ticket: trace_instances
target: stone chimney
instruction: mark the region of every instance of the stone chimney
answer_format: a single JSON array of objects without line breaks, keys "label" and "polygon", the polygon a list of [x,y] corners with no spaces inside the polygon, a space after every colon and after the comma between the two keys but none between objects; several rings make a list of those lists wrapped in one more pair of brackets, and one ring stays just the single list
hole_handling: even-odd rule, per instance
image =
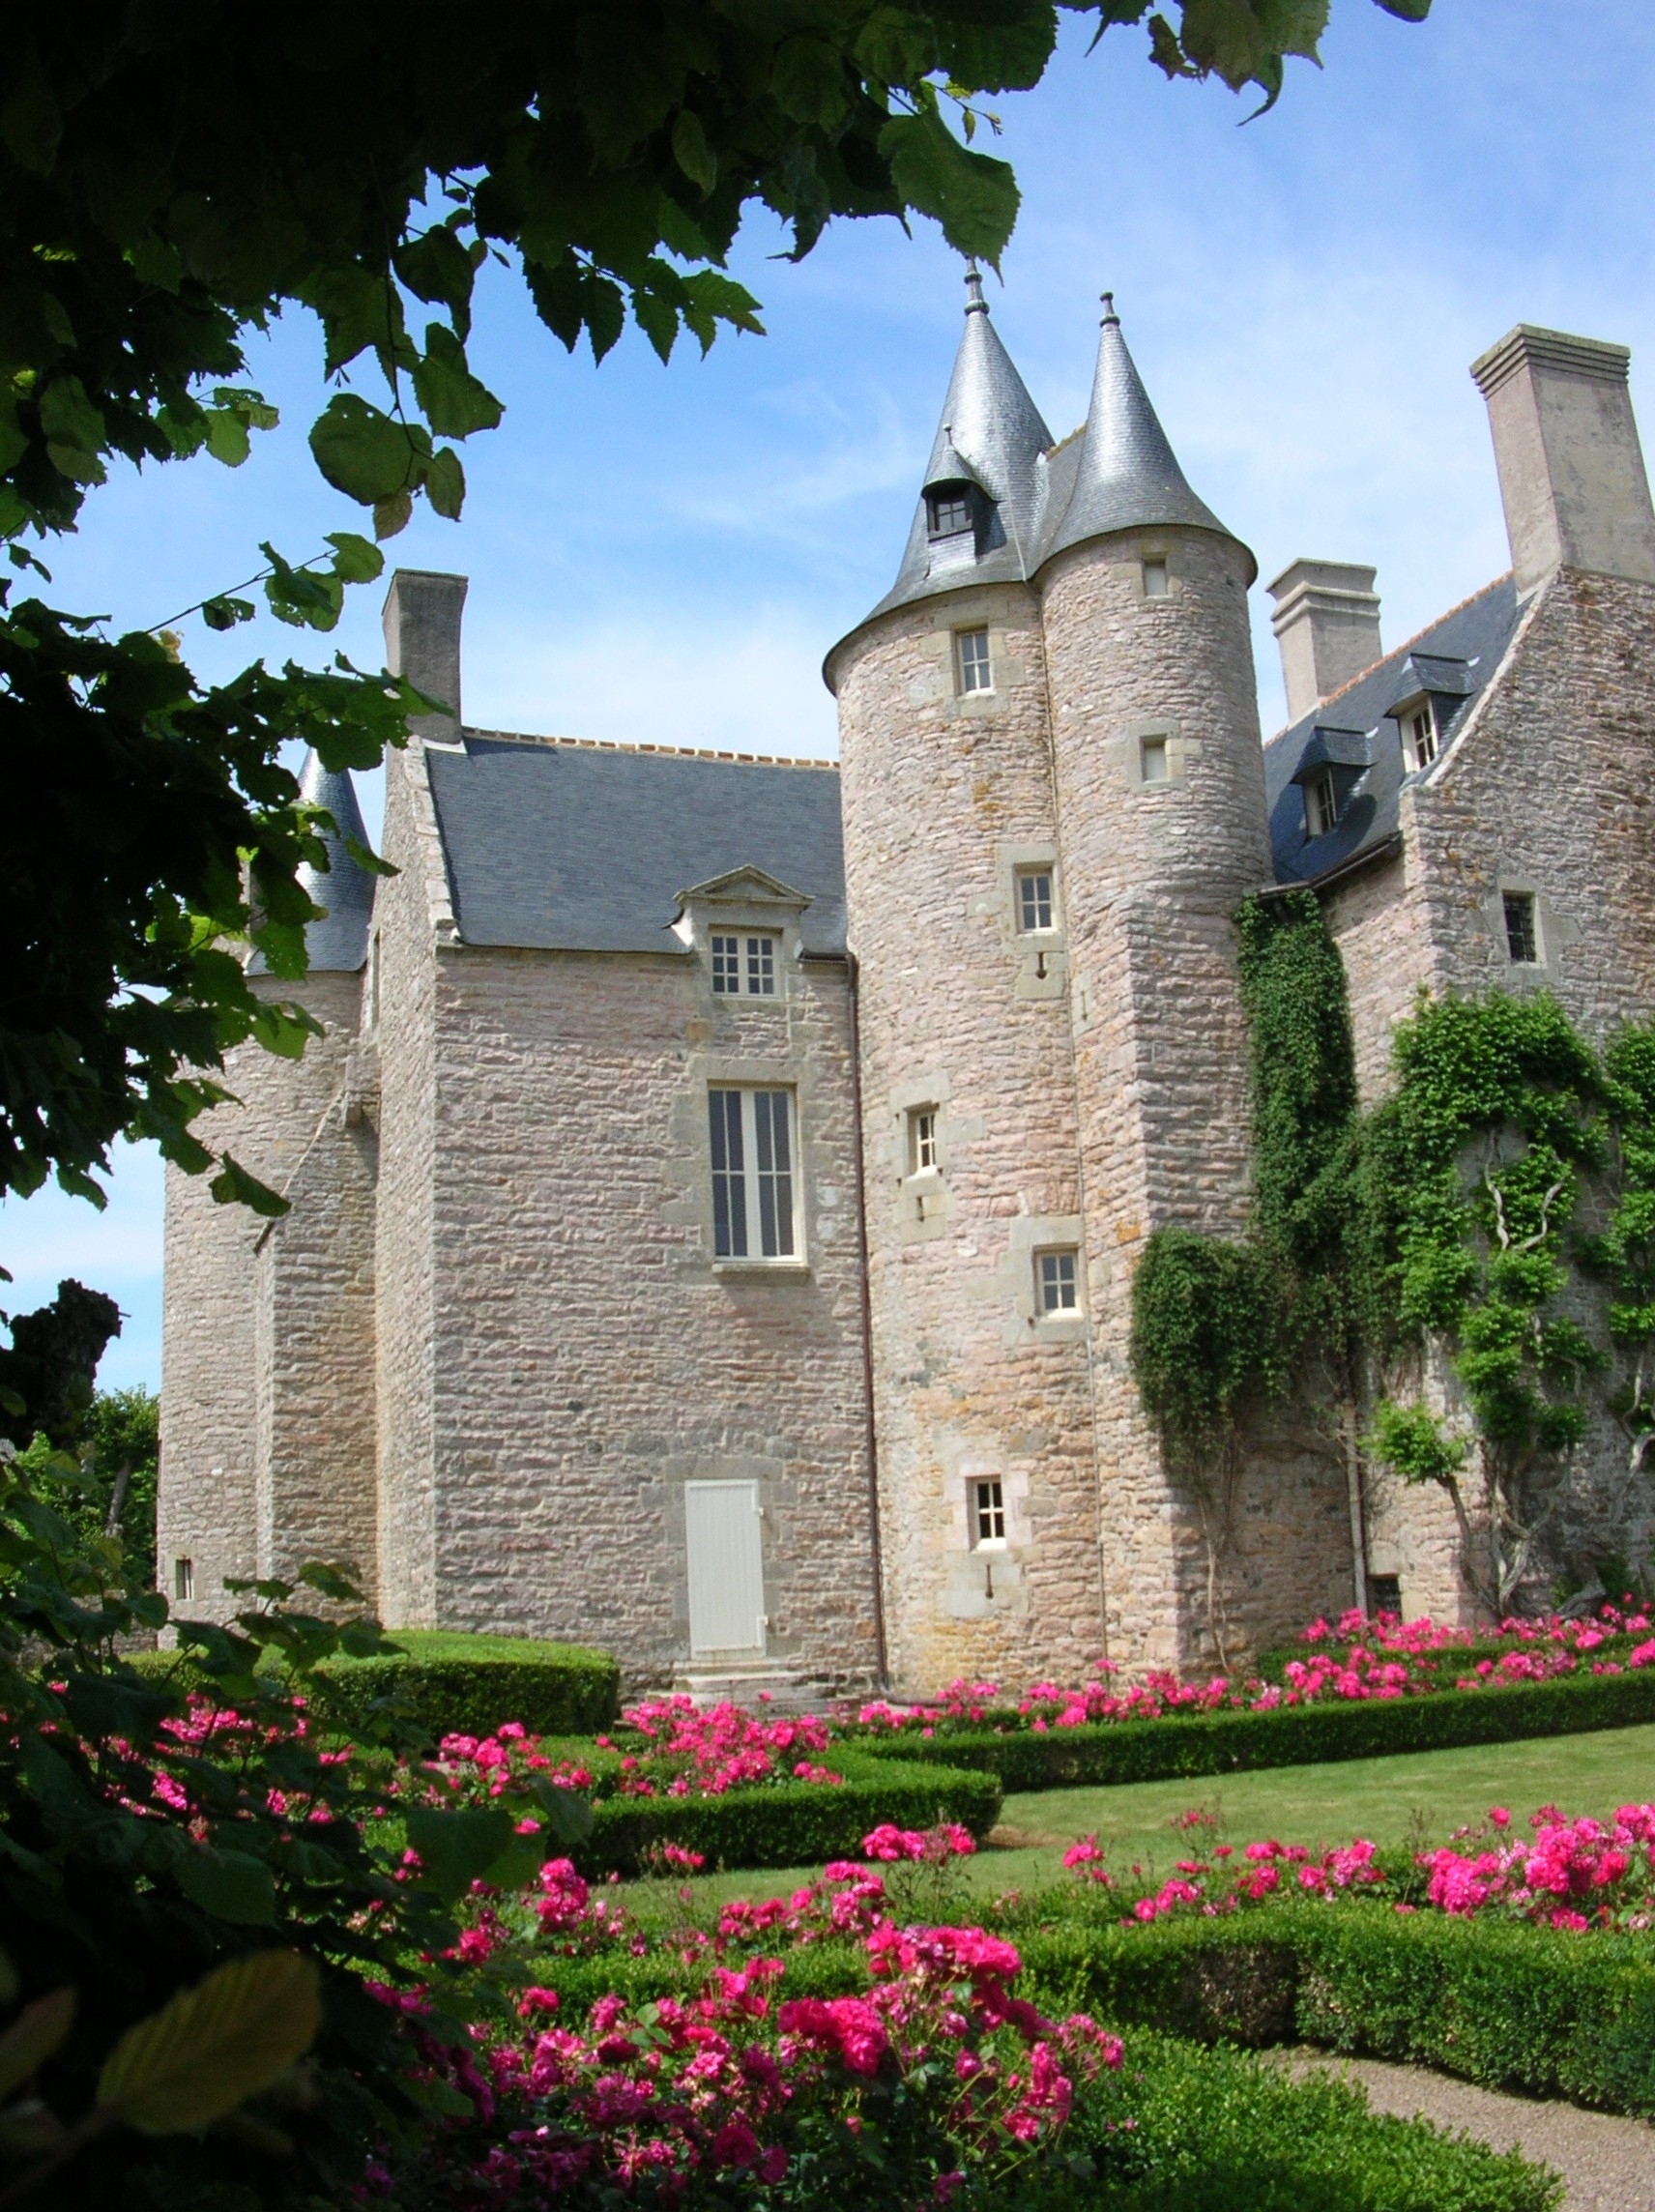
[{"label": "stone chimney", "polygon": [[1560,566],[1655,584],[1655,514],[1627,384],[1630,350],[1622,346],[1520,324],[1470,367],[1488,407],[1518,593],[1524,596]]},{"label": "stone chimney", "polygon": [[442,701],[447,712],[412,718],[413,735],[428,742],[457,744],[460,741],[461,700],[461,623],[469,580],[463,576],[443,572],[394,570],[382,614],[389,670],[404,676],[429,697]]},{"label": "stone chimney", "polygon": [[1375,568],[1301,558],[1293,561],[1267,588],[1275,603],[1271,624],[1279,645],[1290,722],[1296,722],[1321,701],[1382,657],[1379,623],[1379,599],[1374,591]]}]

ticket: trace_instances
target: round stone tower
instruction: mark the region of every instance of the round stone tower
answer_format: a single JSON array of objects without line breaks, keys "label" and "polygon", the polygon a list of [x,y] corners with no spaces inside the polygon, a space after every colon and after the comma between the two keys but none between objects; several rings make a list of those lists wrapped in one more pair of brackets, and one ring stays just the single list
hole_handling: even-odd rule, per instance
[{"label": "round stone tower", "polygon": [[1038,594],[1031,581],[1048,431],[994,330],[973,271],[963,337],[901,570],[892,592],[828,656],[826,675],[839,701],[847,896],[856,973],[866,1182],[869,1292],[887,1636],[892,1681],[924,1692],[963,1674],[1017,1682],[1047,1672],[1074,1679],[1104,1648],[1076,1102],[1069,1029],[1068,950]]},{"label": "round stone tower", "polygon": [[1108,295],[1087,427],[1049,458],[1039,575],[1071,978],[1072,1028],[1086,1223],[1087,1292],[1093,1321],[1096,1440],[1111,1653],[1118,1662],[1178,1662],[1205,1644],[1208,1548],[1224,1549],[1234,1499],[1171,1482],[1127,1372],[1131,1276],[1149,1232],[1172,1223],[1221,1236],[1244,1229],[1249,1161],[1247,1042],[1240,1005],[1233,917],[1240,899],[1271,879],[1263,758],[1246,599],[1257,563],[1190,489],[1149,403]]}]

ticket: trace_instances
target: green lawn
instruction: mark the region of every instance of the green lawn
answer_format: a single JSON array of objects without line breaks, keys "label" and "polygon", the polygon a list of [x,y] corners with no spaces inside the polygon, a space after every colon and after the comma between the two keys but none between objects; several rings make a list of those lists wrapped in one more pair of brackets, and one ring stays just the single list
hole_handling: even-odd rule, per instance
[{"label": "green lawn", "polygon": [[[1166,1874],[1195,1844],[1271,1837],[1311,1846],[1347,1842],[1358,1835],[1396,1848],[1413,1834],[1437,1843],[1501,1804],[1521,1819],[1543,1803],[1555,1802],[1568,1814],[1609,1814],[1618,1803],[1655,1798],[1655,1725],[1632,1729],[1322,1765],[1269,1769],[1227,1777],[1047,1791],[1007,1797],[995,1842],[961,1870],[973,1886],[996,1895],[1011,1888],[1033,1889],[1060,1877],[1061,1850],[1076,1839],[1094,1832],[1117,1868],[1138,1863]],[[696,1906],[785,1893],[810,1878],[814,1869],[769,1869],[703,1877],[692,1884]],[[1220,1825],[1186,1838],[1172,1826],[1179,1815],[1198,1806],[1215,1815]],[[627,1900],[648,1915],[663,1885],[624,1884]]]}]

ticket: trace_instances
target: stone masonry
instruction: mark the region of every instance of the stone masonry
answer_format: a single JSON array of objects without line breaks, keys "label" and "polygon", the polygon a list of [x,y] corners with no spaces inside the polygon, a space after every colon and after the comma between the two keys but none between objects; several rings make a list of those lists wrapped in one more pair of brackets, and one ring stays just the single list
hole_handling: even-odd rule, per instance
[{"label": "stone masonry", "polygon": [[[1183,480],[1107,303],[1087,425],[1054,442],[992,328],[973,275],[963,341],[896,586],[828,655],[843,768],[479,732],[460,713],[462,577],[399,571],[386,607],[387,659],[441,704],[388,765],[384,849],[396,873],[369,883],[349,860],[350,783],[306,771],[336,822],[303,997],[325,1030],[298,1064],[241,1049],[207,1132],[291,1202],[274,1224],[218,1206],[193,1179],[168,1177],[160,1571],[199,1613],[233,1611],[223,1579],[348,1559],[389,1622],[566,1637],[615,1649],[629,1683],[932,1692],[952,1678],[1076,1678],[1092,1666],[1227,1662],[1353,1598],[1361,1569],[1412,1614],[1471,1617],[1451,1512],[1369,1471],[1356,1499],[1325,1409],[1288,1412],[1223,1474],[1197,1485],[1167,1464],[1129,1375],[1131,1279],[1148,1236],[1167,1225],[1235,1236],[1249,1216],[1249,1102],[1233,914],[1247,894],[1305,884],[1321,898],[1346,965],[1363,1096],[1386,1085],[1393,1028],[1424,992],[1551,989],[1594,1040],[1655,1011],[1655,526],[1619,348],[1522,326],[1475,365],[1489,403],[1515,569],[1387,655],[1371,568],[1299,559],[1272,585],[1292,720],[1261,745],[1246,605],[1256,563]],[[1607,1413],[1565,1473],[1538,1576],[1655,1542],[1655,1501]]]}]

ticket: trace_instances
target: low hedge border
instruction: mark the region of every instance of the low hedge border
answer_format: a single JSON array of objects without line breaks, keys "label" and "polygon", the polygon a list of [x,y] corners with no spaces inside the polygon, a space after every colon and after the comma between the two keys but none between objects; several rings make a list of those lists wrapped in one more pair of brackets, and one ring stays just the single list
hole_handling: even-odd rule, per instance
[{"label": "low hedge border", "polygon": [[1319,1763],[1596,1731],[1655,1722],[1655,1667],[1618,1675],[1577,1674],[1543,1682],[1403,1699],[1335,1700],[1255,1712],[1230,1710],[1040,1731],[950,1730],[928,1738],[908,1732],[859,1739],[858,1748],[875,1758],[993,1771],[1008,1793],[1209,1775],[1254,1768]]},{"label": "low hedge border", "polygon": [[1002,1787],[995,1774],[835,1752],[835,1766],[846,1778],[838,1786],[787,1781],[708,1797],[612,1797],[595,1804],[595,1830],[573,1854],[578,1870],[591,1877],[641,1872],[650,1854],[668,1843],[702,1854],[710,1869],[818,1865],[829,1859],[860,1857],[862,1837],[886,1821],[912,1830],[955,1821],[981,1841],[999,1819]]},{"label": "low hedge border", "polygon": [[[1496,1666],[1502,1657],[1517,1649],[1543,1653],[1558,1648],[1540,1641],[1525,1645],[1504,1641],[1482,1641],[1409,1653],[1388,1654],[1361,1638],[1329,1638],[1314,1645],[1301,1644],[1267,1648],[1259,1654],[1254,1671],[1262,1680],[1284,1685],[1290,1661],[1307,1662],[1315,1653],[1341,1658],[1359,1642],[1376,1658],[1434,1660],[1444,1674],[1464,1674],[1485,1660]],[[1618,1632],[1605,1635],[1603,1642],[1579,1657],[1583,1667],[1602,1660],[1624,1660],[1629,1650],[1647,1639],[1647,1635]]]},{"label": "low hedge border", "polygon": [[[363,1659],[334,1657],[316,1670],[329,1705],[328,1720],[346,1729],[363,1727],[376,1710],[393,1701],[400,1715],[438,1739],[449,1733],[485,1734],[512,1720],[538,1735],[590,1736],[609,1726],[619,1712],[620,1673],[616,1660],[600,1650],[550,1642],[448,1631],[398,1630],[388,1638],[396,1655]],[[133,1663],[146,1674],[189,1678],[174,1651],[141,1653]]]},{"label": "low hedge border", "polygon": [[1287,1903],[1219,1920],[1166,1920],[1146,1928],[1060,1923],[1016,1936],[1025,1963],[1025,1992],[1050,2007],[1081,2004],[1111,2023],[1149,2024],[1196,2039],[1260,2048],[1295,2041],[1437,2068],[1482,2084],[1647,2118],[1655,2116],[1655,1940],[1640,1936],[1583,1935],[1517,1923],[1404,1912],[1374,1901]]}]

